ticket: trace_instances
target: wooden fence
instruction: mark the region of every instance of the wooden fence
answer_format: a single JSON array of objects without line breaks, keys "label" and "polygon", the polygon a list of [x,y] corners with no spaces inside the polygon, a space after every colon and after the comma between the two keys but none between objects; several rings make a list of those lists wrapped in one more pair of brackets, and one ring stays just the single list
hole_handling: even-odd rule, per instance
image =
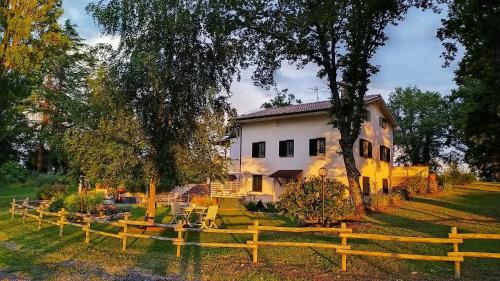
[{"label": "wooden fence", "polygon": [[[85,235],[85,243],[89,244],[91,232],[97,234],[120,239],[122,243],[122,251],[126,251],[128,237],[169,241],[176,247],[176,256],[181,257],[181,246],[239,248],[252,250],[252,263],[258,263],[258,248],[263,247],[302,247],[331,249],[341,255],[341,271],[347,271],[347,255],[356,255],[415,260],[453,262],[455,269],[455,279],[460,278],[460,267],[465,257],[482,258],[500,258],[500,253],[470,252],[460,252],[458,245],[469,239],[485,239],[500,240],[500,234],[489,234],[465,233],[459,234],[456,227],[452,227],[447,238],[399,236],[389,235],[355,233],[343,223],[337,228],[305,227],[283,227],[259,225],[257,220],[246,229],[212,229],[186,228],[179,224],[148,223],[144,221],[129,220],[128,216],[117,222],[108,222],[92,218],[86,214],[66,212],[63,208],[60,212],[49,212],[37,207],[30,205],[28,199],[17,201],[13,199],[10,212],[13,219],[15,215],[21,215],[24,221],[27,217],[35,219],[38,223],[38,229],[42,228],[42,223],[48,223],[59,227],[59,236],[63,236],[64,225],[69,225],[81,228]],[[422,243],[445,244],[453,245],[453,252],[448,252],[446,256],[422,255],[407,253],[397,253],[361,250],[354,250],[348,243],[347,239],[357,239],[400,242],[407,243]],[[312,232],[334,234],[340,238],[340,244],[331,243],[272,241],[259,241],[259,234],[263,232],[311,233]],[[184,239],[186,232],[226,234],[246,234],[251,235],[252,239],[242,243],[189,242]],[[140,227],[151,227],[169,229],[177,232],[177,237],[168,237],[135,233],[129,232],[129,226]],[[90,228],[92,222],[100,223],[122,228],[119,233],[111,233]],[[80,217],[83,223],[70,222],[67,216]],[[47,219],[48,217],[57,218],[56,220]],[[39,214],[33,214],[29,211],[34,211]]]}]

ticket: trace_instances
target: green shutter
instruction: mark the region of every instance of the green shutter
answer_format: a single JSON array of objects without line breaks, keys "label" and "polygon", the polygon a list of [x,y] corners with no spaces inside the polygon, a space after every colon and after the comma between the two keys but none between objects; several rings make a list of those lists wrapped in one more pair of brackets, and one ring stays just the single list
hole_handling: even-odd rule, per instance
[{"label": "green shutter", "polygon": [[317,139],[310,139],[309,142],[309,155],[312,156],[316,156],[317,154]]},{"label": "green shutter", "polygon": [[279,156],[282,157],[286,157],[286,150],[287,146],[286,145],[286,141],[279,141]]}]

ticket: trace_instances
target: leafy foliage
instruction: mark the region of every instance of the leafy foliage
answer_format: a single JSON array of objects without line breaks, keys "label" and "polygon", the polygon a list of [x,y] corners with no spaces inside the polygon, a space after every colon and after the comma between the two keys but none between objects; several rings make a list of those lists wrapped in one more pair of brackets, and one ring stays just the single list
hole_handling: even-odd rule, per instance
[{"label": "leafy foliage", "polygon": [[128,181],[146,182],[147,178],[146,166],[144,155],[148,148],[143,135],[141,126],[130,107],[126,105],[112,74],[102,67],[96,74],[95,78],[90,83],[89,110],[93,118],[88,118],[86,126],[78,126],[67,131],[64,138],[64,147],[70,158],[70,165],[75,174],[84,173],[91,181],[100,181],[109,186],[116,187]]},{"label": "leafy foliage", "polygon": [[214,180],[220,180],[225,181],[227,178],[228,170],[227,160],[223,152],[229,149],[229,142],[221,142],[226,136],[225,113],[214,108],[206,107],[202,109],[202,114],[195,122],[195,127],[190,138],[185,142],[174,145],[175,161],[178,168],[178,181],[182,183],[198,183],[205,182],[208,177]]},{"label": "leafy foliage", "polygon": [[207,107],[222,112],[229,110],[227,102],[227,94],[234,75],[238,73],[238,66],[244,58],[244,47],[234,33],[237,26],[238,16],[224,1],[118,0],[90,4],[87,8],[101,26],[105,34],[120,35],[120,52],[114,61],[114,66],[117,70],[121,87],[139,120],[146,139],[152,147],[148,156],[156,178],[169,179],[170,186],[180,181],[179,168],[176,164],[177,153],[176,146],[183,146],[190,141],[198,121],[205,113]]},{"label": "leafy foliage", "polygon": [[470,184],[478,180],[476,176],[473,172],[468,172],[461,168],[456,161],[453,161],[444,172],[440,175],[439,180],[440,184],[445,187],[449,185],[457,185]]},{"label": "leafy foliage", "polygon": [[30,94],[31,87],[37,83],[36,78],[49,51],[66,44],[67,39],[57,21],[62,13],[59,0],[36,1],[20,1],[6,0],[0,2],[0,164],[10,160],[18,161],[29,148],[28,142],[31,137],[30,130],[24,115],[25,109],[20,102]]},{"label": "leafy foliage", "polygon": [[261,108],[265,109],[269,109],[274,108],[286,106],[294,104],[301,104],[302,102],[301,100],[296,98],[294,94],[290,93],[288,93],[288,89],[284,89],[281,91],[277,91],[279,90],[275,89],[276,94],[275,95],[270,101],[266,102],[261,105]]},{"label": "leafy foliage", "polygon": [[25,181],[28,174],[27,170],[18,163],[13,161],[8,161],[0,166],[0,182],[4,183],[23,182]]},{"label": "leafy foliage", "polygon": [[[301,182],[289,183],[285,188],[277,204],[277,209],[286,216],[304,222],[320,222],[322,213],[321,178],[317,177],[313,177]],[[354,211],[354,207],[350,200],[342,198],[342,191],[348,187],[338,181],[326,178],[324,183],[325,201],[325,222],[328,223],[352,215]]]},{"label": "leafy foliage", "polygon": [[98,211],[98,207],[103,203],[104,197],[103,193],[92,192],[88,192],[85,196],[78,194],[72,194],[64,198],[64,207],[67,211],[72,212],[76,212],[96,214]]},{"label": "leafy foliage", "polygon": [[422,91],[415,87],[409,87],[405,88],[398,88],[389,96],[389,107],[391,111],[401,127],[401,131],[395,133],[395,137],[394,142],[397,148],[397,156],[396,161],[402,164],[420,165],[423,164],[437,166],[439,160],[444,159],[450,133],[451,121],[451,107],[446,99],[436,92]]},{"label": "leafy foliage", "polygon": [[56,198],[63,198],[67,195],[69,194],[69,186],[64,184],[46,184],[41,186],[41,188],[37,190],[36,196],[38,199],[45,200],[50,200]]},{"label": "leafy foliage", "polygon": [[455,58],[459,45],[463,46],[465,51],[455,74],[455,79],[459,87],[452,95],[459,109],[456,125],[458,132],[457,136],[467,147],[465,155],[465,161],[480,173],[483,179],[500,181],[500,96],[497,91],[500,87],[500,61],[498,56],[500,48],[500,30],[496,27],[500,26],[500,5],[498,1],[463,0],[448,1],[448,16],[443,21],[443,25],[438,32],[438,36],[442,41],[445,48],[444,56],[446,60],[445,65]]},{"label": "leafy foliage", "polygon": [[48,207],[48,210],[51,212],[57,212],[61,210],[64,206],[64,198],[62,197],[58,197],[60,198],[56,198],[52,201],[50,203]]},{"label": "leafy foliage", "polygon": [[67,167],[66,157],[63,147],[64,132],[69,128],[80,122],[84,114],[85,93],[87,88],[87,82],[91,72],[94,68],[95,60],[89,47],[84,44],[76,31],[75,27],[69,20],[64,23],[61,33],[66,37],[65,43],[55,48],[48,50],[43,60],[43,65],[32,78],[33,82],[32,92],[25,103],[25,111],[31,115],[40,117],[31,124],[34,132],[34,142],[36,143],[32,149],[32,157],[29,164],[39,172],[48,171],[53,166],[59,171],[65,171]]}]

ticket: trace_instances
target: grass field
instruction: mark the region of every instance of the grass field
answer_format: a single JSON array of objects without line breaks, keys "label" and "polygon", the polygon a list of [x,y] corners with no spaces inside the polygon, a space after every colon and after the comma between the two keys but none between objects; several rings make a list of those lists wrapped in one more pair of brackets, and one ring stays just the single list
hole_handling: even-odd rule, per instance
[{"label": "grass field", "polygon": [[[28,219],[24,225],[21,218],[11,220],[8,211],[11,198],[34,197],[35,188],[28,184],[0,186],[0,280],[121,280],[333,280],[449,280],[453,278],[453,264],[446,262],[413,261],[355,256],[348,256],[348,272],[340,272],[340,256],[327,249],[295,248],[259,248],[259,264],[252,264],[250,252],[244,250],[211,248],[183,247],[181,258],[175,258],[175,248],[168,242],[129,238],[129,245],[126,253],[121,253],[120,240],[93,235],[90,246],[84,244],[82,230],[66,225],[64,238],[58,238],[58,227],[45,225],[39,232],[36,224]],[[468,187],[456,187],[436,196],[428,197],[417,197],[401,206],[368,216],[361,222],[354,222],[347,224],[356,232],[419,236],[447,237],[451,226],[457,226],[460,232],[500,233],[500,186],[476,184]],[[445,255],[453,247],[433,244],[415,244],[379,241],[348,240],[352,248],[420,254]],[[500,280],[500,260],[467,259],[462,265],[462,276],[464,280]],[[284,218],[250,214],[241,211],[221,212],[221,218],[218,224],[226,228],[246,228],[256,218],[264,225],[293,225]],[[259,240],[304,241],[339,241],[339,239],[326,235],[271,233],[261,234]],[[247,235],[219,235],[188,233],[187,241],[236,242],[242,243],[252,238]],[[467,241],[460,249],[472,251],[500,252],[500,243],[493,241]],[[169,221],[167,209],[159,209],[159,220]],[[133,209],[133,216],[138,219],[143,215],[143,209]],[[160,235],[175,236],[175,232],[167,231]]]}]

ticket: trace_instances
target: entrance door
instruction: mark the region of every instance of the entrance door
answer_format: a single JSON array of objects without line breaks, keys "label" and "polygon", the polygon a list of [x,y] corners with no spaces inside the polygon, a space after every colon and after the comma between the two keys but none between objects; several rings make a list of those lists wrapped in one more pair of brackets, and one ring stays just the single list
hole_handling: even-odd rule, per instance
[{"label": "entrance door", "polygon": [[389,192],[389,184],[388,179],[383,179],[383,192],[384,194],[388,194]]}]

